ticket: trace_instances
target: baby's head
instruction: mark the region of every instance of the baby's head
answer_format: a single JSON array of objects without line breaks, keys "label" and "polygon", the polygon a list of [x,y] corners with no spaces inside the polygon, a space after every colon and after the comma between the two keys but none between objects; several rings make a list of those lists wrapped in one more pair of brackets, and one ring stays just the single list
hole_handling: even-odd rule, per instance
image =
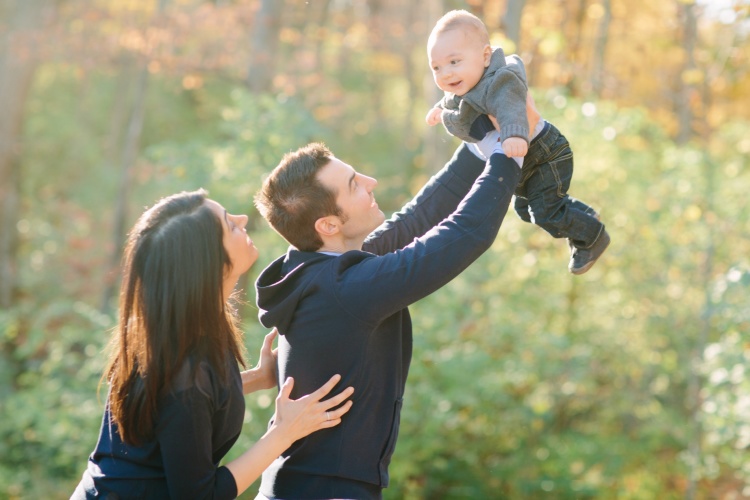
[{"label": "baby's head", "polygon": [[468,92],[478,83],[490,61],[492,51],[489,41],[489,34],[483,22],[472,14],[464,10],[455,10],[447,13],[437,22],[430,35],[427,46],[429,62],[435,82],[441,90],[461,96]]}]

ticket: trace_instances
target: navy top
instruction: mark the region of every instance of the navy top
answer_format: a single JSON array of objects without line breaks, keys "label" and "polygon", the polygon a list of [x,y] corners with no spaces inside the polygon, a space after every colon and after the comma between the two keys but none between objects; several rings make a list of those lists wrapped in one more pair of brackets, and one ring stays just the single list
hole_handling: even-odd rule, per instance
[{"label": "navy top", "polygon": [[339,387],[355,386],[352,408],[337,427],[321,430],[297,441],[264,472],[260,492],[268,498],[378,498],[389,482],[388,467],[396,445],[405,384],[412,355],[412,326],[407,306],[445,285],[490,247],[499,229],[521,173],[516,162],[500,154],[493,155],[487,166],[462,145],[447,167],[433,177],[414,200],[367,238],[362,251],[350,251],[338,256],[291,249],[263,271],[256,284],[260,319],[264,326],[279,328],[278,363],[280,381],[291,375],[295,380],[293,399],[312,391],[337,372],[343,376]]},{"label": "navy top", "polygon": [[191,377],[191,363],[186,363],[176,378],[171,390],[161,401],[156,422],[154,438],[140,446],[131,446],[123,443],[116,424],[112,422],[108,401],[104,414],[99,439],[95,449],[89,458],[88,467],[71,499],[105,498],[112,494],[121,499],[211,498],[220,499],[231,499],[237,496],[236,482],[227,467],[219,467],[220,461],[236,441],[241,431],[245,409],[240,372],[235,360],[227,366],[229,383],[222,385],[216,371],[205,361],[198,364],[195,377]]}]

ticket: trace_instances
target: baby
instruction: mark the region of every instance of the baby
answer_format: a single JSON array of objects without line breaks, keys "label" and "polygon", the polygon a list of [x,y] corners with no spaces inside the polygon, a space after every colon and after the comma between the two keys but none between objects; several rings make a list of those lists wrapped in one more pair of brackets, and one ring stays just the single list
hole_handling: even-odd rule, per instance
[{"label": "baby", "polygon": [[573,153],[567,140],[555,126],[540,118],[531,132],[527,113],[537,113],[528,92],[523,61],[516,54],[506,57],[502,49],[490,47],[488,30],[480,19],[465,10],[454,10],[443,16],[435,25],[428,40],[428,55],[435,82],[446,95],[427,114],[426,121],[431,127],[441,122],[449,133],[465,141],[476,142],[484,136],[483,131],[471,128],[483,113],[495,119],[505,155],[516,159],[522,169],[522,177],[516,189],[515,209],[522,220],[536,224],[556,238],[567,237],[571,253],[568,270],[577,275],[587,272],[608,247],[610,238],[596,211],[584,203],[567,195],[573,172]]}]

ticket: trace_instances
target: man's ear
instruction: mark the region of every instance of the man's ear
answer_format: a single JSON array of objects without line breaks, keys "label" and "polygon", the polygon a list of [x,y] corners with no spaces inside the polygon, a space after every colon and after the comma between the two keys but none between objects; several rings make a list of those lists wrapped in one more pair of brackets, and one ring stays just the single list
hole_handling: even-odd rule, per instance
[{"label": "man's ear", "polygon": [[340,222],[339,218],[335,216],[330,215],[328,216],[322,217],[316,220],[314,226],[317,233],[323,238],[332,237],[340,231]]}]

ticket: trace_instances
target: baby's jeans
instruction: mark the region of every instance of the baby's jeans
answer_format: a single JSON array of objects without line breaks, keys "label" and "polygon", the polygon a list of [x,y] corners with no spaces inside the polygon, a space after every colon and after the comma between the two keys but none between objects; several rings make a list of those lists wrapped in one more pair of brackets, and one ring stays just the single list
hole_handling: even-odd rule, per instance
[{"label": "baby's jeans", "polygon": [[567,140],[554,125],[546,122],[542,131],[531,143],[523,164],[521,180],[516,188],[515,210],[521,219],[537,225],[556,238],[568,237],[577,248],[590,248],[604,229],[604,225],[596,218],[594,209],[567,194],[573,174],[573,153]]}]

